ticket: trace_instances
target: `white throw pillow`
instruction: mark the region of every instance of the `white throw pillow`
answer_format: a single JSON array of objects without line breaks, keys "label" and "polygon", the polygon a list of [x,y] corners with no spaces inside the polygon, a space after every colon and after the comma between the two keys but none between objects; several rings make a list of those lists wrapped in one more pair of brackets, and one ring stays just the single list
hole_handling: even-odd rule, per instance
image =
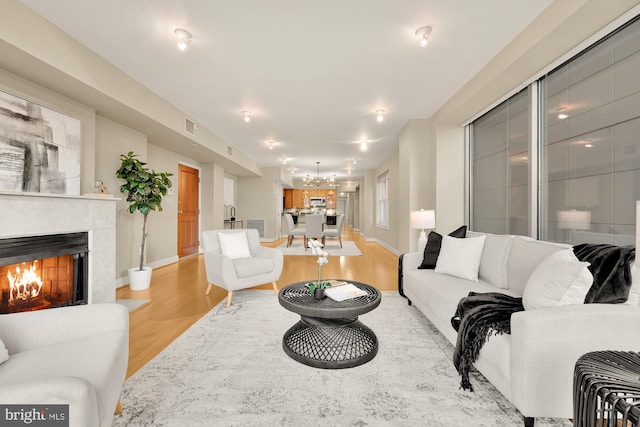
[{"label": "white throw pillow", "polygon": [[243,232],[222,232],[218,234],[222,255],[226,256],[231,259],[247,258],[252,257],[248,243],[246,232],[242,231]]},{"label": "white throw pillow", "polygon": [[447,274],[469,280],[474,281],[478,281],[478,272],[486,236],[484,236],[469,238],[456,238],[448,236],[443,236],[441,248],[434,272]]},{"label": "white throw pillow", "polygon": [[582,304],[593,282],[593,277],[588,269],[589,263],[579,261],[571,249],[564,249],[553,253],[543,260],[531,275],[526,285],[523,296],[523,305],[526,311],[538,308],[577,304]]},{"label": "white throw pillow", "polygon": [[7,361],[9,358],[8,349],[7,351],[6,347],[2,341],[1,339],[0,341],[0,364],[1,364]]}]

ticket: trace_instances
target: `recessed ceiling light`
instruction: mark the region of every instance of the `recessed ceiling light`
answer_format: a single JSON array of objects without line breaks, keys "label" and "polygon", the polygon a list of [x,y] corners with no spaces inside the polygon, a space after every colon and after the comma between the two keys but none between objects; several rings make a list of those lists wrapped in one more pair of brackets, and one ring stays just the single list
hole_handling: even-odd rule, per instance
[{"label": "recessed ceiling light", "polygon": [[557,117],[561,120],[565,119],[569,117],[568,115],[564,113],[559,113]]},{"label": "recessed ceiling light", "polygon": [[243,116],[245,122],[248,123],[251,121],[251,115],[252,115],[251,111],[247,110],[242,110],[241,113]]},{"label": "recessed ceiling light", "polygon": [[283,157],[282,159],[281,157],[281,161],[283,165],[285,165],[287,161],[287,158]]},{"label": "recessed ceiling light", "polygon": [[269,149],[272,150],[274,147],[274,141],[269,141],[268,144]]},{"label": "recessed ceiling light", "polygon": [[377,109],[379,110],[376,110],[376,119],[379,123],[380,122],[384,121],[384,118],[385,110],[381,109]]},{"label": "recessed ceiling light", "polygon": [[361,141],[360,146],[361,151],[366,151],[367,149],[367,142],[365,141]]},{"label": "recessed ceiling light", "polygon": [[353,160],[353,164],[356,165],[357,163],[357,157],[354,157]]},{"label": "recessed ceiling light", "polygon": [[593,146],[593,144],[589,143],[585,144],[585,147],[588,148],[592,148]]},{"label": "recessed ceiling light", "polygon": [[180,28],[176,28],[174,32],[178,39],[178,46],[181,51],[183,51],[186,49],[192,38],[192,34],[188,31],[184,29]]},{"label": "recessed ceiling light", "polygon": [[432,27],[428,26],[424,26],[419,28],[418,28],[415,33],[415,34],[419,41],[419,45],[422,47],[426,47],[428,43],[428,40],[432,31]]}]

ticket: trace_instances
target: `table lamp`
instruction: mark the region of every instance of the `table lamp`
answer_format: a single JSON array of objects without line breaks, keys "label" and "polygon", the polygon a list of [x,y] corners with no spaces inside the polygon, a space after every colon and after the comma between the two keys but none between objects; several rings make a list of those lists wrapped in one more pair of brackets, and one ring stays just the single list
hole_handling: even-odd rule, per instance
[{"label": "table lamp", "polygon": [[421,229],[418,241],[418,251],[423,252],[427,242],[427,237],[425,231],[427,228],[431,229],[435,228],[435,210],[427,210],[421,209],[418,211],[412,211],[410,215],[410,222],[411,228],[417,229]]},{"label": "table lamp", "polygon": [[566,238],[566,243],[573,243],[574,234],[576,230],[591,230],[591,212],[572,209],[573,210],[558,211],[558,228],[568,230],[569,234]]}]

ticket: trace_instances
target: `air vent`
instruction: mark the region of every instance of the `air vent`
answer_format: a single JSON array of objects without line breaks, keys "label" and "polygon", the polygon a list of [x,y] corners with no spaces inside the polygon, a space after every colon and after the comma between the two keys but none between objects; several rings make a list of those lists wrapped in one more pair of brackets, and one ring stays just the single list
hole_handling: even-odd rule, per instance
[{"label": "air vent", "polygon": [[249,229],[257,229],[259,234],[259,237],[263,238],[264,236],[265,219],[246,219],[246,228]]},{"label": "air vent", "polygon": [[228,155],[232,156],[233,154],[233,148],[230,146],[228,146],[227,149]]},{"label": "air vent", "polygon": [[195,131],[197,126],[195,122],[189,118],[185,116],[185,133],[191,136],[195,136]]}]

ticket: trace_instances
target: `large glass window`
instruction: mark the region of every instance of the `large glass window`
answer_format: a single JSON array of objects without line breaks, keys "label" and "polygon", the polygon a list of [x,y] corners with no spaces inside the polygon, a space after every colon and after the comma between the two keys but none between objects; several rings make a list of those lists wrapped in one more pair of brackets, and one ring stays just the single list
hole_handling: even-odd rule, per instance
[{"label": "large glass window", "polygon": [[542,120],[541,144],[540,199],[541,221],[540,238],[574,244],[585,242],[630,245],[635,244],[635,201],[640,198],[640,22],[636,21],[601,41],[540,80]]},{"label": "large glass window", "polygon": [[530,220],[529,165],[529,148],[531,121],[530,90],[526,88],[473,122],[471,126],[472,192],[472,213],[471,222],[473,230],[499,234],[529,234]]},{"label": "large glass window", "polygon": [[[470,148],[470,216],[472,230],[503,234],[532,234],[541,239],[572,244],[585,243],[635,244],[635,201],[640,199],[640,21],[638,17],[538,80],[538,81],[469,124]],[[537,99],[539,107],[533,109],[533,98]]]}]

